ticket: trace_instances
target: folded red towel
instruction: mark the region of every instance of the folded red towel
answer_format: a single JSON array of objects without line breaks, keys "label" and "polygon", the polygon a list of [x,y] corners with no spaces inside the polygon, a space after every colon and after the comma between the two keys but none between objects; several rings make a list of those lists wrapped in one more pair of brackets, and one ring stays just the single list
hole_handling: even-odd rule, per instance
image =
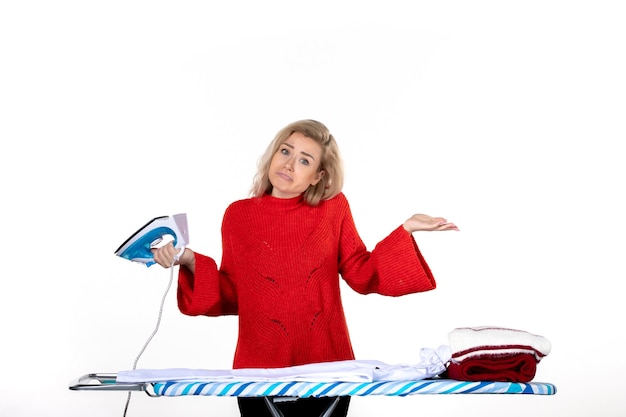
[{"label": "folded red towel", "polygon": [[551,350],[551,344],[546,338],[525,331],[500,327],[488,326],[457,328],[448,334],[452,356],[446,373],[449,378],[460,380],[478,381],[529,382],[534,378],[537,365]]},{"label": "folded red towel", "polygon": [[464,381],[492,381],[515,382],[529,382],[535,377],[537,362],[534,355],[526,353],[518,353],[518,354],[495,356],[472,357],[459,362],[450,362],[447,369],[447,377],[452,379]]}]

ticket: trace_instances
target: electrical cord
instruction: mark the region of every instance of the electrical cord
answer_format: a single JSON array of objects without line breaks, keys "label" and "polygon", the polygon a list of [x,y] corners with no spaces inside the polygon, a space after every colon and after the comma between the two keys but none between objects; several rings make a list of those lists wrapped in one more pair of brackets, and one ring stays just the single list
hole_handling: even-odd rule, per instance
[{"label": "electrical cord", "polygon": [[[179,255],[174,257],[170,266],[170,275],[168,284],[162,298],[160,306],[157,320],[156,325],[152,333],[148,338],[137,356],[134,361],[132,370],[135,370],[138,362],[140,358],[153,338],[155,336],[159,329],[163,313],[165,301],[173,282],[174,274],[174,264],[179,260]],[[126,404],[125,404],[123,416],[126,417],[131,397],[132,392],[129,390],[127,397]],[[185,248],[181,248],[180,255],[184,252]]]}]

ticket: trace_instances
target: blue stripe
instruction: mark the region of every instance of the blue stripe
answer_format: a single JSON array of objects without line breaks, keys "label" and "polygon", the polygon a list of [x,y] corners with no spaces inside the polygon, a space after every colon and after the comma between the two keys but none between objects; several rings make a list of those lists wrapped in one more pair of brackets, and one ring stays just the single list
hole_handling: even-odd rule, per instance
[{"label": "blue stripe", "polygon": [[163,384],[161,383],[153,383],[153,388],[156,395],[161,395],[161,391],[160,393]]},{"label": "blue stripe", "polygon": [[395,396],[397,395],[398,385],[399,385],[397,381],[385,381],[383,382],[382,382],[379,388],[382,388],[382,391],[381,391],[376,394],[383,395]]},{"label": "blue stripe", "polygon": [[[469,393],[473,392],[490,385],[490,383],[488,382],[480,382],[480,383],[473,387],[471,387],[463,391],[463,393]],[[443,391],[444,394],[449,393],[456,391],[462,387],[464,387],[471,384],[470,382],[465,382],[463,383],[451,388],[450,390]]]},{"label": "blue stripe", "polygon": [[[257,384],[253,384],[248,393],[248,396],[268,396],[261,391],[268,386],[268,383],[261,383]],[[269,390],[264,391],[267,393]],[[258,393],[261,392],[260,394]]]},{"label": "blue stripe", "polygon": [[225,385],[224,389],[217,394],[219,396],[225,396],[229,395],[228,392],[229,391],[231,387],[232,387],[237,384],[235,383],[230,383]]},{"label": "blue stripe", "polygon": [[204,395],[213,395],[220,386],[222,384],[214,382],[210,382],[206,384],[208,388],[205,392]]},{"label": "blue stripe", "polygon": [[275,388],[281,385],[281,383],[274,383],[270,385],[269,388],[264,391],[261,395],[262,396],[267,396],[271,395]]},{"label": "blue stripe", "polygon": [[251,384],[252,384],[252,382],[248,382],[240,385],[238,389],[231,395],[235,396],[239,396],[243,390]]},{"label": "blue stripe", "polygon": [[337,386],[341,384],[340,382],[337,382],[330,384],[330,386],[320,392],[319,396],[324,396],[333,389]]},{"label": "blue stripe", "polygon": [[374,384],[372,387],[367,390],[362,394],[360,395],[368,395],[382,385],[386,384],[383,382],[380,383]]},{"label": "blue stripe", "polygon": [[350,391],[348,395],[352,396],[357,394],[357,392],[364,388],[366,386],[370,384],[369,382],[364,382],[366,383],[361,383],[357,385],[354,389]]},{"label": "blue stripe", "polygon": [[193,394],[194,395],[201,395],[204,388],[204,387],[208,385],[207,383],[199,383],[197,387]]},{"label": "blue stripe", "polygon": [[167,392],[168,388],[174,385],[176,383],[172,382],[168,382],[163,386],[162,393],[165,394]]},{"label": "blue stripe", "polygon": [[532,387],[531,386],[527,384],[515,383],[511,383],[508,388],[507,391],[509,393],[529,393],[527,390],[531,389],[530,390],[530,393],[533,393]]},{"label": "blue stripe", "polygon": [[194,383],[188,383],[182,391],[180,395],[187,395],[190,390],[194,385]]},{"label": "blue stripe", "polygon": [[408,392],[404,392],[406,391],[415,384],[413,383],[406,383],[401,386],[402,387],[397,388],[395,392],[394,391],[394,395],[402,396],[403,397],[408,395],[410,393]]},{"label": "blue stripe", "polygon": [[302,397],[305,397],[318,396],[314,394],[319,388],[327,384],[325,383],[318,383],[314,385],[310,388],[309,389]]},{"label": "blue stripe", "polygon": [[282,388],[277,395],[284,395],[288,390],[290,388],[297,383],[295,382],[291,382],[287,384],[286,384],[284,388],[283,386],[283,390]]},{"label": "blue stripe", "polygon": [[411,393],[419,392],[420,391],[424,388],[427,387],[433,383],[429,382],[424,382],[422,383],[410,383],[413,385],[409,391],[404,395],[408,395]]}]

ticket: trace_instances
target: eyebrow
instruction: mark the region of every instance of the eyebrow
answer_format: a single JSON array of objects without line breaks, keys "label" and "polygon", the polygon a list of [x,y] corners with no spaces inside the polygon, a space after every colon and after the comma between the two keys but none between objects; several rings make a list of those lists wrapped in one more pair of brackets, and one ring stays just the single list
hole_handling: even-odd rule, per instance
[{"label": "eyebrow", "polygon": [[[306,152],[301,151],[301,155],[302,154],[314,160],[316,159],[310,154]],[[291,149],[295,149],[296,148],[292,145],[286,142],[284,142],[281,144],[290,147]]]}]

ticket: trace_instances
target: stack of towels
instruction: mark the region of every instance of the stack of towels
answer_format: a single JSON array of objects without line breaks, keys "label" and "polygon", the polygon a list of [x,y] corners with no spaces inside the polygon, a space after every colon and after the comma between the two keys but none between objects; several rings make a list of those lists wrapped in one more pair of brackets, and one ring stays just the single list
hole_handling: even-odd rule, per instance
[{"label": "stack of towels", "polygon": [[535,376],[537,364],[550,352],[551,344],[546,338],[524,331],[500,327],[482,326],[480,327],[471,327],[457,328],[448,334],[451,358],[446,371],[445,377],[457,380],[468,381],[494,381],[517,382],[530,382]]}]

